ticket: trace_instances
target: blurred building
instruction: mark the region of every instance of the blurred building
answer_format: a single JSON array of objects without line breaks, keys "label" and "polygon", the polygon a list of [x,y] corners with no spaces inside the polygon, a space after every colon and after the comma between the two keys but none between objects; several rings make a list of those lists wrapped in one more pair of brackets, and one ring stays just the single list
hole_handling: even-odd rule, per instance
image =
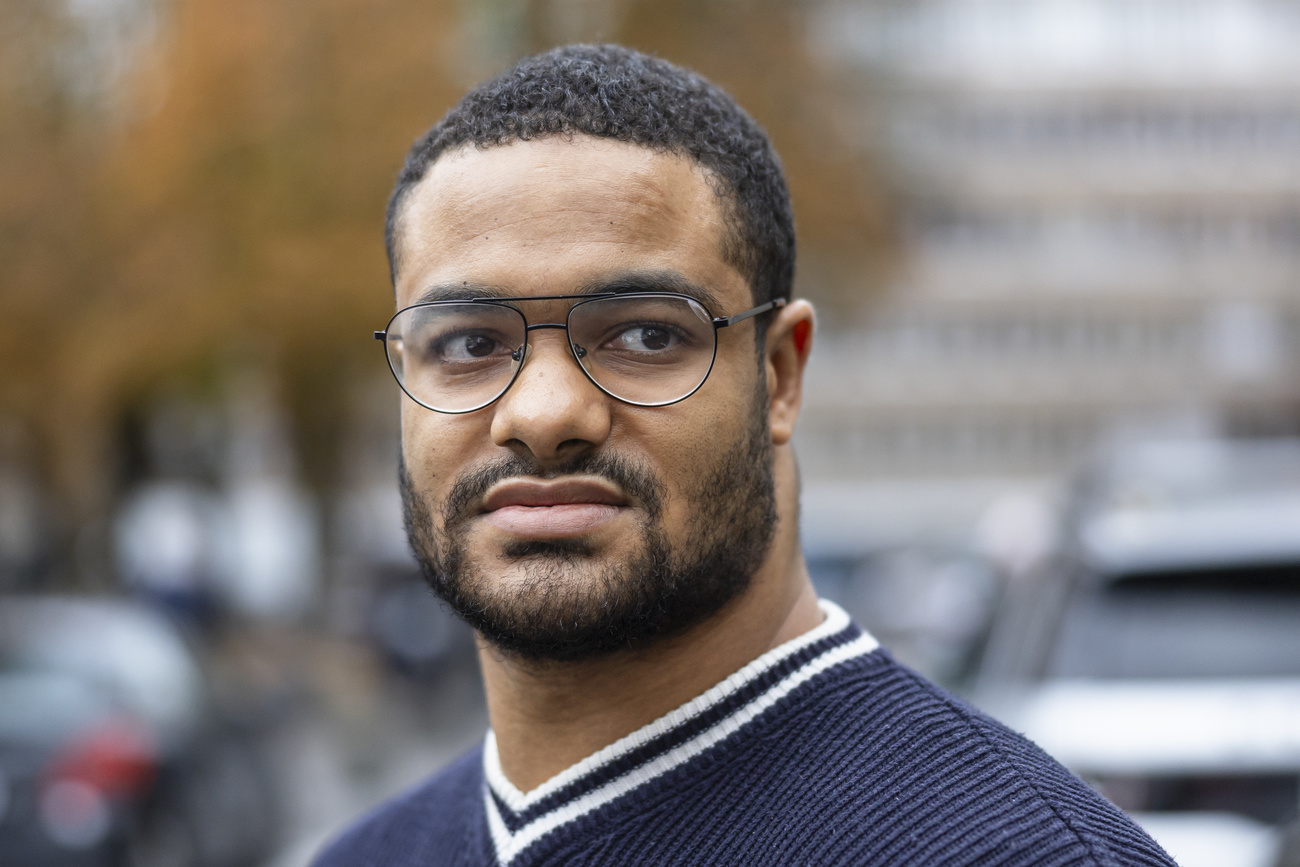
[{"label": "blurred building", "polygon": [[861,321],[822,323],[799,436],[809,546],[816,550],[871,546],[896,538],[967,533],[987,506],[1011,490],[1040,490],[1104,440],[1125,433],[1195,429],[1236,433],[1290,433],[1300,428],[1300,285],[1300,3],[1240,0],[1135,0],[1119,4],[1059,0],[921,0],[914,2],[830,2],[819,8],[818,40],[843,73],[846,120],[886,160],[904,211],[905,266],[888,298]]}]

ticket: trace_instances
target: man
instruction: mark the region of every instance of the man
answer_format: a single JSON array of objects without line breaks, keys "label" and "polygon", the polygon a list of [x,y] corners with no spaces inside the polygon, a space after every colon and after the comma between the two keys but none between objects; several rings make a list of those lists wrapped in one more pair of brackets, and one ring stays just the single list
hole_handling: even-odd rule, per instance
[{"label": "man", "polygon": [[320,856],[318,865],[919,864],[1170,864],[1168,857],[1124,816],[1030,744],[898,665],[840,610],[816,599],[798,544],[798,481],[791,443],[812,336],[813,309],[790,295],[794,261],[793,225],[781,168],[762,131],[719,89],[690,72],[619,47],[576,46],[533,57],[473,91],[412,149],[389,205],[387,238],[399,312],[379,336],[403,391],[401,479],[411,546],[436,593],[477,631],[491,727],[483,746],[361,822]]}]

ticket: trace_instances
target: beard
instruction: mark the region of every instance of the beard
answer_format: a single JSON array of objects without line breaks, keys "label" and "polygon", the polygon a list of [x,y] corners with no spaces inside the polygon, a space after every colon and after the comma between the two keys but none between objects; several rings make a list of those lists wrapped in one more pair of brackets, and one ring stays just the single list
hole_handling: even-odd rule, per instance
[{"label": "beard", "polygon": [[[433,521],[434,509],[415,487],[403,461],[398,466],[407,536],[425,579],[439,597],[490,644],[512,656],[531,660],[570,661],[594,658],[676,635],[707,619],[745,591],[769,547],[777,524],[772,446],[767,432],[766,391],[759,389],[740,439],[698,472],[684,494],[689,511],[687,537],[674,547],[661,521],[668,487],[646,467],[616,453],[591,451],[559,467],[543,468],[533,457],[516,454],[467,470],[456,480],[441,509],[441,531]],[[523,580],[506,588],[467,552],[468,522],[476,515],[474,508],[495,482],[514,477],[552,478],[570,474],[595,474],[616,483],[642,515],[632,553],[612,561],[598,559],[583,539],[514,542],[501,550],[506,559],[523,567]]]}]

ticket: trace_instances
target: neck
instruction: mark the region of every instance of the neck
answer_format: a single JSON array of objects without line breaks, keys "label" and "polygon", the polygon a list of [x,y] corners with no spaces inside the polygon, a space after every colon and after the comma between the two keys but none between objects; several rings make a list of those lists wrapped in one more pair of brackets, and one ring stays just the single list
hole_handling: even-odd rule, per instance
[{"label": "neck", "polygon": [[694,698],[767,651],[816,627],[823,617],[801,556],[792,539],[777,539],[766,563],[745,593],[714,616],[685,633],[647,647],[588,661],[561,663],[539,663],[507,657],[480,642],[480,655],[491,723],[496,737],[503,773],[517,789],[527,792],[579,761]]}]

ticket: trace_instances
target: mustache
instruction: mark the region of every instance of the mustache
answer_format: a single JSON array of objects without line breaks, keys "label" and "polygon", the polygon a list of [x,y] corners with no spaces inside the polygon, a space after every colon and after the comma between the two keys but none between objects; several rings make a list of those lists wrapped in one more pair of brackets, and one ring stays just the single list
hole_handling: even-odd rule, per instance
[{"label": "mustache", "polygon": [[636,504],[642,507],[652,520],[660,518],[668,494],[665,484],[644,465],[622,455],[602,452],[579,455],[558,466],[545,467],[536,459],[530,456],[514,454],[473,467],[460,475],[454,483],[442,509],[443,526],[448,529],[471,518],[476,508],[493,485],[510,478],[531,477],[548,480],[568,475],[591,475],[601,477],[613,483]]}]

